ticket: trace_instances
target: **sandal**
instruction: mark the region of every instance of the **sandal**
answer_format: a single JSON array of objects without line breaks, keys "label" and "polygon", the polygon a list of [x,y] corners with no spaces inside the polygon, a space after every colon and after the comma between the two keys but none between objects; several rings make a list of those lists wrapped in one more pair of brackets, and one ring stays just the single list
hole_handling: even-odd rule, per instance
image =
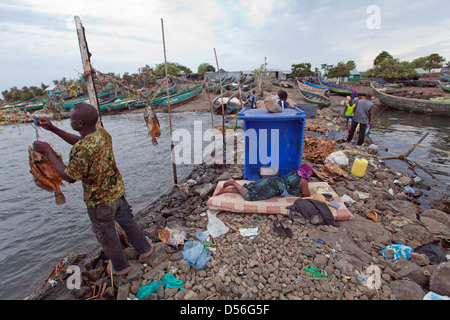
[{"label": "sandal", "polygon": [[293,236],[293,232],[292,231],[289,227],[287,228],[283,226],[281,222],[280,221],[280,225],[284,230],[287,236],[291,238]]},{"label": "sandal", "polygon": [[287,235],[286,231],[285,230],[281,225],[277,226],[275,221],[273,224],[275,232],[279,235],[282,236],[286,237]]}]

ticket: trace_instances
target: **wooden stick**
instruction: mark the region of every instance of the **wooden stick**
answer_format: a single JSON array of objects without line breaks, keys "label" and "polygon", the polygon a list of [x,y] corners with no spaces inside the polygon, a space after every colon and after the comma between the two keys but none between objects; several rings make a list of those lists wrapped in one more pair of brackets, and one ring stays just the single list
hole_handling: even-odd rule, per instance
[{"label": "wooden stick", "polygon": [[110,275],[111,283],[111,287],[114,288],[113,275],[113,271],[112,264],[111,260],[109,261]]},{"label": "wooden stick", "polygon": [[[169,94],[169,85],[166,77],[167,94],[168,109],[169,117],[170,130],[171,142],[172,164],[174,179],[174,184],[177,184],[177,174],[175,158],[173,139],[172,125],[171,116],[170,95]],[[164,29],[163,20],[161,17],[162,34],[163,42],[163,46],[165,65],[165,72],[167,78],[168,73],[167,70],[167,64],[166,53],[165,42]]]},{"label": "wooden stick", "polygon": [[83,66],[84,76],[86,76],[87,87],[90,103],[97,110],[98,114],[98,125],[103,126],[100,113],[98,98],[95,86],[94,79],[94,72],[91,65],[90,58],[91,53],[89,52],[87,42],[85,36],[85,30],[83,26],[79,17],[76,16],[74,17],[76,26],[79,44],[81,57]]},{"label": "wooden stick", "polygon": [[225,125],[224,116],[223,91],[223,87],[221,81],[220,69],[216,52],[215,48],[214,47],[214,52],[216,61],[217,69],[218,69],[219,81],[221,95],[222,111],[222,132],[223,148],[222,153],[223,151],[222,158],[226,157],[225,156],[225,146],[226,148],[225,139]]}]

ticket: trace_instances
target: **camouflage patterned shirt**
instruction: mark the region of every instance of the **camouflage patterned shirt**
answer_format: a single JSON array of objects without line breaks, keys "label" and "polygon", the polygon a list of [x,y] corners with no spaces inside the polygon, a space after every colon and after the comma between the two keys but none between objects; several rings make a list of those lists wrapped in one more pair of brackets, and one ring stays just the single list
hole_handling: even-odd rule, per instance
[{"label": "camouflage patterned shirt", "polygon": [[65,173],[71,178],[77,181],[81,180],[83,185],[84,199],[87,207],[95,207],[96,205],[113,202],[121,197],[125,192],[124,184],[120,173],[116,165],[112,147],[112,139],[108,132],[102,127],[98,127],[94,133],[88,135],[74,144],[71,150],[68,164]]}]

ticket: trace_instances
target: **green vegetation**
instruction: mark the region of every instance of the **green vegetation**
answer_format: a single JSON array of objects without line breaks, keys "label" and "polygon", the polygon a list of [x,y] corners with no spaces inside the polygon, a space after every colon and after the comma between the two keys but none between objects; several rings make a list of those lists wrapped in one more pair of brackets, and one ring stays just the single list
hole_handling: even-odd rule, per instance
[{"label": "green vegetation", "polygon": [[311,70],[311,63],[301,63],[297,64],[292,64],[291,68],[292,72],[290,75],[291,78],[302,77],[306,77],[314,75],[314,74]]},{"label": "green vegetation", "polygon": [[199,65],[198,69],[198,73],[203,74],[206,72],[216,72],[215,67],[208,63],[203,63]]}]

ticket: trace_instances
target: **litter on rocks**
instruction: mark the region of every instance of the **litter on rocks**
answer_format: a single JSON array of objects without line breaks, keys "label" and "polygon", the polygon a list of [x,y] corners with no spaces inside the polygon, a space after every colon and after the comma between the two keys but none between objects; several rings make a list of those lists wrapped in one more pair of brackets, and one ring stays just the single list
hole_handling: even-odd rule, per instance
[{"label": "litter on rocks", "polygon": [[215,238],[227,233],[229,229],[220,219],[216,217],[216,216],[218,212],[216,211],[211,210],[207,210],[208,221],[207,230],[209,233],[211,237]]},{"label": "litter on rocks", "polygon": [[392,253],[392,257],[392,261],[395,261],[402,257],[408,260],[411,258],[411,252],[414,252],[413,248],[405,245],[398,244],[388,245],[385,249],[384,248],[381,252],[384,258],[390,259],[391,257],[388,253],[390,250]]},{"label": "litter on rocks", "polygon": [[318,278],[326,277],[327,275],[326,271],[320,268],[317,268],[312,266],[308,268],[303,268],[303,269],[307,274],[313,277]]},{"label": "litter on rocks", "polygon": [[182,253],[182,258],[186,260],[190,265],[195,266],[198,270],[203,269],[212,256],[208,247],[212,244],[209,241],[209,234],[206,232],[200,232],[196,234],[199,241],[195,240],[190,240],[184,243],[184,250]]},{"label": "litter on rocks", "polygon": [[160,284],[168,288],[178,288],[181,290],[183,290],[182,284],[184,283],[183,281],[176,278],[173,274],[169,273],[165,275],[161,281],[154,281],[144,286],[140,287],[137,293],[136,298],[139,300],[141,300],[148,296],[157,291]]},{"label": "litter on rocks", "polygon": [[242,237],[243,236],[249,236],[249,237],[258,235],[259,231],[258,232],[258,227],[254,227],[256,228],[240,228],[239,231]]}]

